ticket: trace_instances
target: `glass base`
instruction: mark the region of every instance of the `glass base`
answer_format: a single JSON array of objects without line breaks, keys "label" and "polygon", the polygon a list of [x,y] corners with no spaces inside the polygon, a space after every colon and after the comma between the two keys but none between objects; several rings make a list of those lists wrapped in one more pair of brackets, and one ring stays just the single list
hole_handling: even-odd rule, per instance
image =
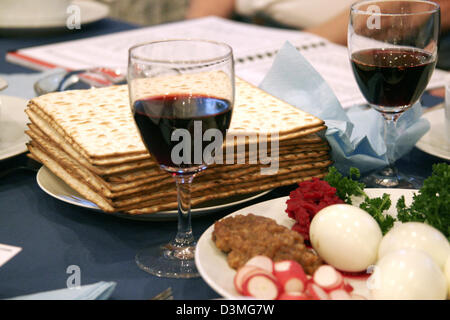
[{"label": "glass base", "polygon": [[177,246],[171,243],[165,244],[147,248],[141,251],[136,255],[135,260],[139,268],[151,274],[159,277],[176,278],[194,278],[200,276],[195,265],[195,243],[189,246]]},{"label": "glass base", "polygon": [[414,189],[419,189],[421,186],[421,182],[416,179],[416,178],[403,175],[396,170],[390,167],[386,167],[386,168],[368,175],[368,176],[362,178],[362,182],[366,185],[367,188],[391,188]]}]

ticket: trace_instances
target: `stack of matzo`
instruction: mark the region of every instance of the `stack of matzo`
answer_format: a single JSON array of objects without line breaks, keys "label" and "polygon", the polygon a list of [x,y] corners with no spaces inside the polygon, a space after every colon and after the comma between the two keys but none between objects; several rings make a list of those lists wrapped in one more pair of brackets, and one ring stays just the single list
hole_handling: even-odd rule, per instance
[{"label": "stack of matzo", "polygon": [[[105,212],[125,212],[131,214],[151,213],[177,208],[175,183],[168,173],[162,171],[146,150],[134,123],[130,109],[127,86],[115,86],[100,89],[80,90],[52,93],[32,99],[29,103],[26,112],[30,120],[28,134],[31,140],[28,146],[30,154],[86,199],[94,203]],[[328,144],[314,133],[325,129],[323,121],[281,101],[240,79],[236,79],[236,98],[229,133],[236,135],[250,133],[262,134],[275,137],[274,132],[278,133],[279,155],[279,169],[274,175],[261,175],[261,169],[270,165],[252,164],[214,164],[195,178],[192,191],[192,205],[196,206],[206,201],[261,191],[292,184],[314,177],[323,177],[330,163]],[[162,94],[163,86],[159,89],[153,88],[147,94]],[[246,160],[250,157],[250,148],[244,148]],[[246,147],[258,141],[245,140]]]}]

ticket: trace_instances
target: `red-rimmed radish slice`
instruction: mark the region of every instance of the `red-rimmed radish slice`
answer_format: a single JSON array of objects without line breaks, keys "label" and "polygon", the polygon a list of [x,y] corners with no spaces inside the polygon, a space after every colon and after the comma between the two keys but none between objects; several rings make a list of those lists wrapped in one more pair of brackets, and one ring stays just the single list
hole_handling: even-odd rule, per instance
[{"label": "red-rimmed radish slice", "polygon": [[300,292],[283,292],[278,298],[278,300],[310,300],[310,297],[305,294],[306,293]]},{"label": "red-rimmed radish slice", "polygon": [[306,292],[312,299],[317,300],[329,300],[329,297],[327,293],[320,287],[314,283],[313,282],[309,282],[307,285]]},{"label": "red-rimmed radish slice", "polygon": [[327,291],[331,291],[338,288],[342,286],[343,282],[343,277],[336,269],[331,266],[327,265],[322,265],[315,271],[313,277],[314,283],[322,288]]},{"label": "red-rimmed radish slice", "polygon": [[237,271],[234,277],[234,285],[239,294],[244,294],[243,288],[242,286],[249,275],[260,272],[266,272],[258,267],[245,265],[240,268]]},{"label": "red-rimmed radish slice", "polygon": [[338,289],[338,290],[331,291],[329,294],[330,299],[333,300],[350,300],[351,298],[351,297],[348,293],[348,292],[342,289]]},{"label": "red-rimmed radish slice", "polygon": [[261,255],[257,255],[248,260],[245,265],[254,266],[258,267],[271,273],[273,273],[273,265],[274,265],[273,261],[269,257]]},{"label": "red-rimmed radish slice", "polygon": [[277,262],[274,265],[274,273],[275,277],[279,280],[280,284],[285,292],[302,292],[305,290],[308,279],[301,265],[295,261],[289,260]]},{"label": "red-rimmed radish slice", "polygon": [[357,294],[351,294],[351,299],[354,300],[367,300],[367,298],[361,295]]},{"label": "red-rimmed radish slice", "polygon": [[307,281],[305,285],[305,288],[307,288],[307,287],[310,283],[313,284],[314,284],[314,282],[311,276],[308,275]]},{"label": "red-rimmed radish slice", "polygon": [[255,273],[249,276],[246,280],[243,285],[244,295],[253,297],[257,299],[268,300],[274,300],[278,298],[281,293],[281,288],[276,278],[272,275],[264,271],[260,273]]},{"label": "red-rimmed radish slice", "polygon": [[343,289],[349,293],[353,292],[354,289],[352,285],[344,281],[343,288]]}]

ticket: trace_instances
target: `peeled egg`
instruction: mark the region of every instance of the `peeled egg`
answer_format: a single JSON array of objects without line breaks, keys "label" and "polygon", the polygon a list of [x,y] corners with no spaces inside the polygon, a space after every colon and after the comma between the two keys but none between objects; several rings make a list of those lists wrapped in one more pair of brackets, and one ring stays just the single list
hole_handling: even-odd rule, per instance
[{"label": "peeled egg", "polygon": [[370,289],[373,298],[379,300],[439,300],[446,299],[447,295],[447,285],[445,276],[439,267],[431,257],[425,252],[413,249],[402,249],[398,251],[389,252],[378,261],[374,269],[374,272],[369,280],[371,284]]},{"label": "peeled egg", "polygon": [[448,241],[444,235],[438,230],[431,226],[424,223],[416,222],[406,222],[398,225],[391,229],[383,238],[379,246],[378,257],[381,258],[390,252],[402,249],[410,248],[424,251],[431,256],[442,270],[443,270],[448,257],[450,256],[450,246]]},{"label": "peeled egg", "polygon": [[327,207],[318,212],[313,219],[310,226],[310,240],[314,249],[319,255],[323,259],[329,264],[342,271],[355,272],[363,271],[376,262],[379,244],[382,238],[382,233],[376,221],[365,211],[355,206],[344,204],[335,204]]}]

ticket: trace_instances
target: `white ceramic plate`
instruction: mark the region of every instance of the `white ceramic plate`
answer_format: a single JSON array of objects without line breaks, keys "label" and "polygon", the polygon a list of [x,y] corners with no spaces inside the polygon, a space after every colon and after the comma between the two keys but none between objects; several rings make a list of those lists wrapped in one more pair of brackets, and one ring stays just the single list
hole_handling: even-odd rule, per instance
[{"label": "white ceramic plate", "polygon": [[[85,199],[63,181],[55,175],[43,165],[37,173],[37,182],[40,188],[49,195],[62,201],[98,212],[102,212],[95,204]],[[207,202],[198,207],[191,209],[192,217],[196,217],[212,213],[245,202],[261,197],[270,192],[271,190],[263,192],[217,200]],[[177,210],[171,210],[150,214],[133,215],[122,213],[111,213],[114,215],[123,218],[148,221],[154,221],[177,220]]]},{"label": "white ceramic plate", "polygon": [[437,109],[426,113],[422,116],[428,120],[429,120],[431,127],[429,131],[417,142],[416,147],[421,150],[427,153],[432,155],[443,159],[450,160],[450,140],[446,140],[445,114],[445,109]]},{"label": "white ceramic plate", "polygon": [[[107,17],[109,13],[109,8],[107,5],[93,1],[89,1],[75,0],[70,3],[79,7],[80,9],[80,20],[81,25],[83,25],[91,23]],[[38,21],[34,20],[24,21],[20,21],[18,20],[14,22],[8,21],[0,21],[0,29],[15,29],[13,30],[22,29],[41,29],[66,28],[66,19],[58,19],[56,20],[46,20]]]},{"label": "white ceramic plate", "polygon": [[27,151],[26,144],[29,139],[24,133],[28,119],[24,111],[28,100],[10,96],[0,95],[0,161],[14,156]]},{"label": "white ceramic plate", "polygon": [[[217,248],[211,238],[214,227],[212,224],[202,235],[198,241],[195,256],[196,265],[201,276],[209,286],[224,298],[233,299],[239,299],[244,298],[235,291],[233,280],[236,271],[228,266],[226,255]],[[290,197],[281,197],[256,204],[237,211],[229,215],[230,216],[241,214],[244,215],[250,213],[274,219],[279,224],[291,228],[295,221],[289,217],[285,212],[286,206],[286,200]],[[380,197],[384,193],[389,193],[393,204],[388,212],[390,214],[396,215],[395,203],[400,196],[404,195],[406,204],[409,205],[412,201],[412,195],[418,190],[396,189],[367,189],[365,190],[369,197]],[[354,287],[354,293],[369,298],[369,292],[367,288],[366,281],[353,278],[348,278],[349,283]]]}]

